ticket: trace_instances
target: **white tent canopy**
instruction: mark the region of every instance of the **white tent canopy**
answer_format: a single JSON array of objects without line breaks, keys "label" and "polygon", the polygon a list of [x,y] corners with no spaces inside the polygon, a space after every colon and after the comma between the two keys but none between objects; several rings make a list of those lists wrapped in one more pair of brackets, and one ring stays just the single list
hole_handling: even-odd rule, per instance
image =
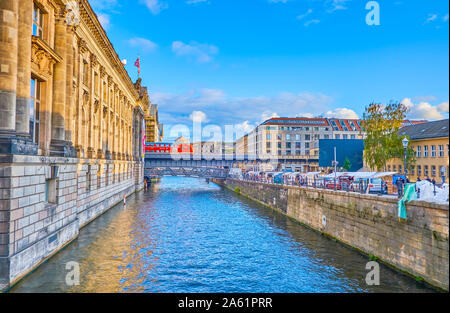
[{"label": "white tent canopy", "polygon": [[332,173],[324,176],[324,178],[332,178],[336,177],[338,178],[341,176],[351,176],[355,178],[353,179],[363,179],[374,178],[378,178],[395,175],[398,172],[337,172],[335,177],[335,173]]}]

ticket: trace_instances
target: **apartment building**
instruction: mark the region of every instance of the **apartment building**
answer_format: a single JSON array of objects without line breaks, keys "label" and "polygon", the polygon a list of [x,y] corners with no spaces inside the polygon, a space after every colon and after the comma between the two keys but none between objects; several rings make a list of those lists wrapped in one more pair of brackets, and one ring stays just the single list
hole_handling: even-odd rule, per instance
[{"label": "apartment building", "polygon": [[[274,162],[286,164],[290,166],[298,166],[307,164],[310,171],[318,168],[319,150],[319,139],[364,139],[364,133],[361,126],[362,120],[329,118],[286,118],[276,117],[265,121],[251,132],[247,135],[237,141],[237,155],[250,155],[265,160],[273,160]],[[405,126],[414,124],[418,122],[406,120],[403,124]]]}]

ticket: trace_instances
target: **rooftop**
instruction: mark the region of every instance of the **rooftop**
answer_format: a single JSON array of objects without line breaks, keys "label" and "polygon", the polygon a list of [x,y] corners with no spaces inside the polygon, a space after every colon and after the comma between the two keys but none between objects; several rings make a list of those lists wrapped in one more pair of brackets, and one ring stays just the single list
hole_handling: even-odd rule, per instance
[{"label": "rooftop", "polygon": [[442,120],[425,123],[403,127],[399,132],[400,137],[407,136],[412,140],[428,139],[437,138],[449,137],[449,119],[444,119],[446,120]]}]

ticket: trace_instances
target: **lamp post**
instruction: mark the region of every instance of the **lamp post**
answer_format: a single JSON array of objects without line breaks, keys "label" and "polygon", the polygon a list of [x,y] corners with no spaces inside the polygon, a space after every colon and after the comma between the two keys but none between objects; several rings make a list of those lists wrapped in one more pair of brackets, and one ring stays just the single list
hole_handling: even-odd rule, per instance
[{"label": "lamp post", "polygon": [[404,150],[404,164],[405,180],[407,176],[407,149],[409,142],[409,141],[406,136],[405,136],[403,140],[402,141],[403,146]]}]

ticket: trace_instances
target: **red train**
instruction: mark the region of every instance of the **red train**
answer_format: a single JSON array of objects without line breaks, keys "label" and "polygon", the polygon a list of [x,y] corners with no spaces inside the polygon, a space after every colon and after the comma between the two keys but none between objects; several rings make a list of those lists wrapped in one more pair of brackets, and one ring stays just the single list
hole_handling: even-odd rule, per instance
[{"label": "red train", "polygon": [[191,144],[184,144],[164,143],[146,143],[145,148],[145,152],[151,154],[167,154],[184,153],[188,153],[192,154],[193,152],[193,145]]}]

